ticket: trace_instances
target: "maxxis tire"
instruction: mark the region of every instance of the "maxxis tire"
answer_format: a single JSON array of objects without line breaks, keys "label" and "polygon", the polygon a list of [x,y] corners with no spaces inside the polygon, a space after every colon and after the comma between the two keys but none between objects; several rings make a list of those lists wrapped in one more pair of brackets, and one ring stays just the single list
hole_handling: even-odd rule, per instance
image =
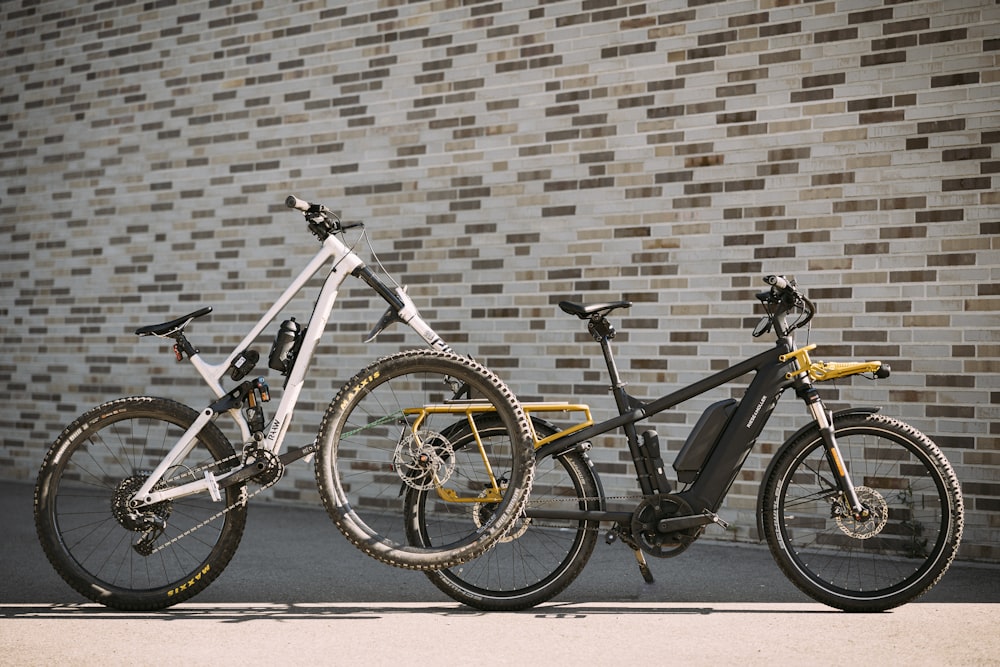
[{"label": "maxxis tire", "polygon": [[[53,443],[40,469],[34,493],[34,514],[37,534],[45,554],[57,573],[72,587],[90,600],[124,611],[151,611],[180,603],[205,589],[228,565],[240,542],[246,523],[246,504],[238,505],[202,529],[198,540],[187,541],[182,549],[168,546],[161,552],[143,556],[131,546],[139,533],[126,527],[112,510],[124,484],[149,472],[171,445],[195,420],[199,414],[185,405],[164,398],[132,397],[115,400],[92,409],[71,423]],[[158,509],[167,527],[163,541],[181,534],[196,522],[196,517],[208,517],[245,497],[245,487],[238,485],[224,490],[223,503],[212,503],[207,493],[166,502]],[[209,423],[200,433],[194,454],[201,456],[200,464],[226,461],[216,472],[236,464],[231,444],[214,424]]]},{"label": "maxxis tire", "polygon": [[[472,359],[449,353],[423,349],[398,353],[376,361],[350,379],[327,409],[318,436],[319,452],[316,461],[316,480],[326,509],[340,531],[357,547],[376,560],[402,568],[424,570],[450,567],[479,556],[493,546],[518,517],[531,489],[533,450],[527,420],[515,396],[495,374]],[[493,515],[482,526],[470,526],[456,540],[440,547],[423,548],[409,544],[405,536],[403,495],[405,485],[391,449],[413,433],[402,418],[402,410],[451,401],[453,388],[460,384],[470,388],[474,396],[493,405],[499,418],[517,436],[502,471],[507,488]],[[442,415],[427,419],[420,428],[430,428],[433,421],[455,421],[455,415]],[[456,384],[446,389],[443,379],[456,380]],[[464,469],[455,472],[456,476],[467,473]]]}]

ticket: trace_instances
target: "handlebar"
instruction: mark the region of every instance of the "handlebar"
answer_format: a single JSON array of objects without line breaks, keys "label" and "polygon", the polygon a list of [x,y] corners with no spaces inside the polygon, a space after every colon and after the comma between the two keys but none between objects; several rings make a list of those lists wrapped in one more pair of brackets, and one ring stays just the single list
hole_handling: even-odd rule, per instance
[{"label": "handlebar", "polygon": [[310,230],[322,243],[332,234],[336,234],[357,227],[363,227],[363,222],[343,223],[338,215],[322,204],[313,203],[300,199],[294,195],[287,195],[285,202],[286,207],[303,212]]},{"label": "handlebar", "polygon": [[[352,271],[352,275],[363,281],[388,303],[389,307],[369,335],[365,342],[370,342],[384,329],[394,322],[403,322],[415,330],[428,344],[437,349],[451,352],[451,349],[423,319],[403,287],[393,287],[382,282],[369,267],[362,263]],[[318,237],[321,242],[326,242],[329,236],[340,233],[352,228],[364,226],[361,222],[343,223],[337,214],[321,204],[310,203],[293,195],[287,195],[285,202],[286,207],[303,212],[311,232]],[[351,251],[345,247],[345,251]]]},{"label": "handlebar", "polygon": [[764,282],[773,286],[781,290],[787,289],[789,287],[789,283],[784,276],[779,276],[771,275],[764,277]]},{"label": "handlebar", "polygon": [[[786,336],[796,329],[804,326],[816,315],[816,306],[797,287],[795,281],[784,276],[768,275],[763,278],[764,282],[771,286],[771,290],[757,295],[760,300],[768,309],[768,316],[778,336]],[[786,320],[788,313],[799,308],[806,315],[789,324]],[[777,306],[772,313],[769,303]]]}]

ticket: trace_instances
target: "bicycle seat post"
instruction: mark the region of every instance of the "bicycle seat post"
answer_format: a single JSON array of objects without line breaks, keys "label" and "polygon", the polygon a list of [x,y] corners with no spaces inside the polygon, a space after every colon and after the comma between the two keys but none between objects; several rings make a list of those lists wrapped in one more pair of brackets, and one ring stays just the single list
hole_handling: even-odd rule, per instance
[{"label": "bicycle seat post", "polygon": [[589,318],[588,330],[596,342],[600,344],[609,373],[611,384],[610,388],[615,399],[619,414],[623,414],[629,410],[629,403],[627,395],[624,389],[627,383],[623,381],[612,352],[610,342],[615,337],[617,332],[603,314],[595,313]]},{"label": "bicycle seat post", "polygon": [[[610,389],[614,397],[618,413],[623,416],[636,407],[635,402],[624,389],[628,385],[623,379],[614,358],[610,343],[617,333],[613,326],[608,321],[603,313],[594,313],[589,317],[588,330],[594,339],[600,344],[608,370],[611,382]],[[628,445],[638,476],[637,480],[644,495],[655,493],[658,485],[663,493],[669,492],[669,483],[662,476],[662,467],[659,476],[663,481],[657,481],[656,468],[653,458],[660,459],[658,448],[655,454],[647,450],[646,436],[639,438],[635,422],[628,422],[622,426],[625,433]],[[643,569],[644,561],[639,561],[640,569]],[[645,569],[643,575],[647,576]]]}]

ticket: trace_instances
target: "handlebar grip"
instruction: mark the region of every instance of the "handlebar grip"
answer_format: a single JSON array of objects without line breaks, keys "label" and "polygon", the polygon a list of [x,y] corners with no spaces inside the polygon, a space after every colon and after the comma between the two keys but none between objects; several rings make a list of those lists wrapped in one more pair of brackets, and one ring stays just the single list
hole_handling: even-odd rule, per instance
[{"label": "handlebar grip", "polygon": [[789,283],[784,277],[780,276],[771,275],[764,277],[764,282],[773,286],[781,290],[783,290],[789,287]]},{"label": "handlebar grip", "polygon": [[293,195],[289,195],[285,201],[285,205],[289,208],[299,210],[305,212],[309,210],[311,206],[309,203],[303,200],[299,199]]}]

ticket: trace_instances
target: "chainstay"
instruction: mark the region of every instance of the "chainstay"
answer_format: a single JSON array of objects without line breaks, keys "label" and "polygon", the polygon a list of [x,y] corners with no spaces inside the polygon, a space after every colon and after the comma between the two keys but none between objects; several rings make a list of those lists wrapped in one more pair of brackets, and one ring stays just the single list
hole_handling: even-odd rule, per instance
[{"label": "chainstay", "polygon": [[150,555],[158,552],[168,547],[186,537],[192,534],[199,529],[224,516],[229,512],[238,507],[246,506],[250,499],[261,493],[275,484],[281,479],[279,478],[266,485],[262,485],[259,489],[251,493],[247,492],[246,484],[244,484],[240,499],[199,523],[151,550]]},{"label": "chainstay", "polygon": [[[284,475],[279,475],[278,477],[266,484],[262,484],[258,490],[248,493],[246,483],[242,484],[242,490],[241,497],[235,502],[225,507],[218,512],[154,548],[150,551],[149,555],[154,554],[189,536],[199,529],[224,516],[235,508],[246,506],[251,499],[278,483]],[[240,455],[235,455],[191,469],[171,478],[170,481],[174,481],[189,477],[195,478],[199,473],[226,463],[230,461],[241,461]]]},{"label": "chainstay", "polygon": [[[643,496],[639,495],[634,495],[630,496],[614,496],[601,498],[595,497],[556,498],[541,500],[533,500],[529,498],[527,505],[537,507],[544,505],[551,505],[563,503],[572,503],[610,501],[624,500],[635,501],[643,500]],[[567,529],[566,523],[559,524],[555,523],[545,523],[544,520],[529,519],[531,528],[542,528]],[[596,521],[580,520],[589,523],[596,523],[594,527],[577,528],[577,530],[583,530],[587,532],[602,532],[601,521]]]}]

